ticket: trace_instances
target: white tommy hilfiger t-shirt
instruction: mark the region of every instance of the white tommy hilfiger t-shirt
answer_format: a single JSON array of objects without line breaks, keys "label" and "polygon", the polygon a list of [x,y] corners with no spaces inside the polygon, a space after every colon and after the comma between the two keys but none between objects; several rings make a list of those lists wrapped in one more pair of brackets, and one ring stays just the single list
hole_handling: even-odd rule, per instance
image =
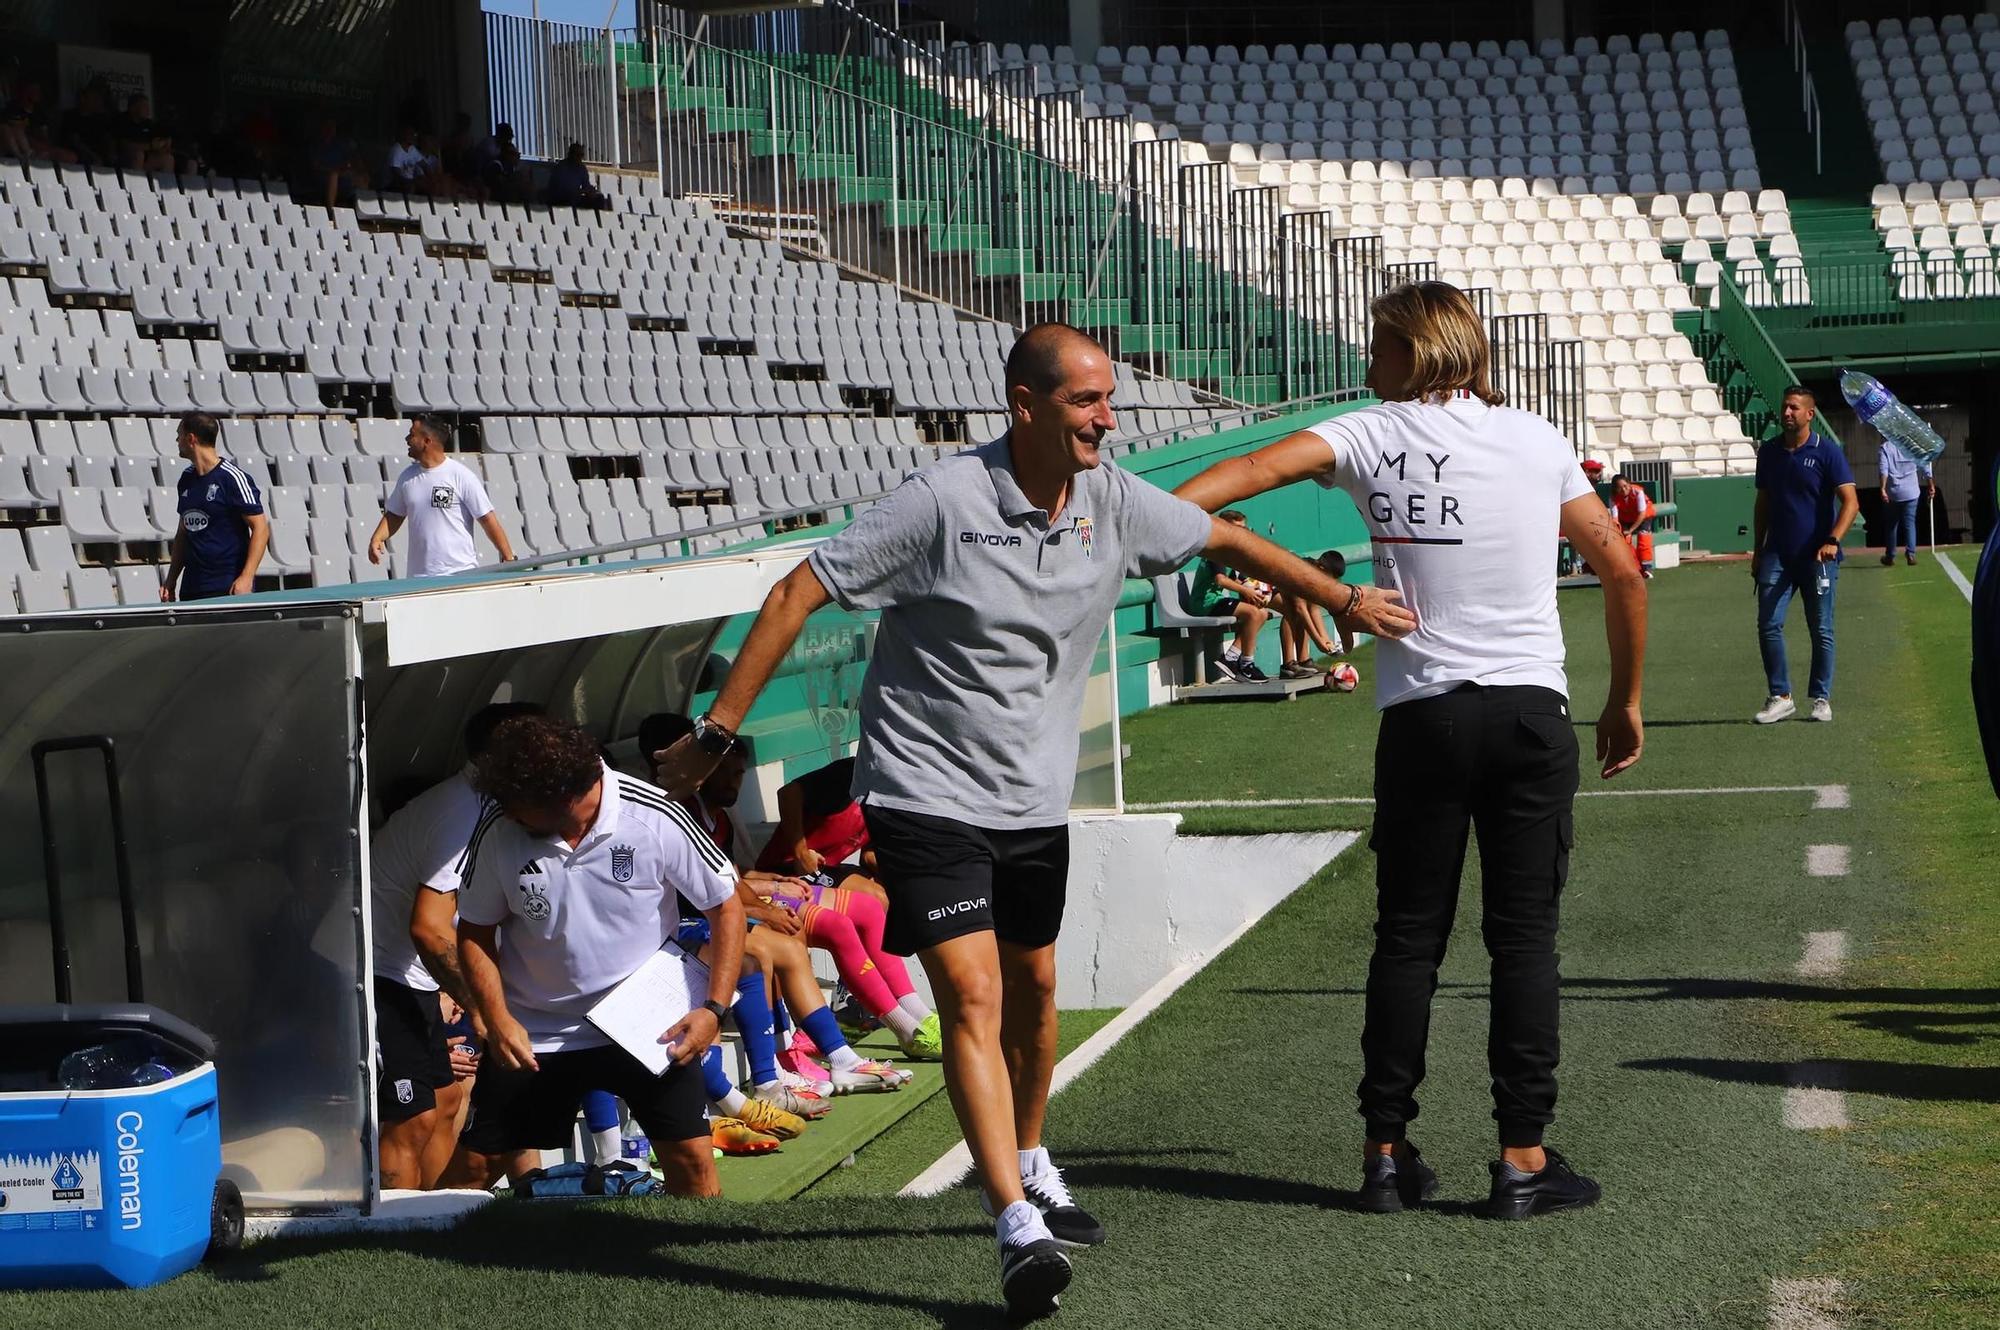
[{"label": "white tommy hilfiger t-shirt", "polygon": [[481,814],[482,800],[463,771],[424,791],[395,813],[371,838],[371,900],[374,940],[373,973],[425,993],[440,987],[415,950],[410,928],[417,893],[423,889],[449,894],[459,891],[468,846]]},{"label": "white tommy hilfiger t-shirt", "polygon": [[1343,488],[1359,506],[1374,543],[1375,585],[1398,590],[1420,621],[1417,631],[1404,639],[1377,643],[1377,708],[1441,694],[1463,683],[1544,686],[1567,695],[1564,646],[1556,603],[1556,561],[1561,505],[1593,493],[1568,440],[1540,416],[1459,396],[1438,403],[1393,402],[1349,412],[1310,428],[1332,448],[1334,465],[1317,477],[1322,486]]},{"label": "white tommy hilfiger t-shirt", "polygon": [[524,1026],[537,1053],[600,1046],[611,1042],[587,1021],[586,1014],[607,992],[639,969],[679,928],[678,892],[703,911],[717,907],[734,892],[735,869],[688,815],[657,788],[604,767],[599,817],[575,848],[559,837],[538,837],[490,807],[474,834],[459,904],[461,919],[477,925],[501,925],[498,964],[510,1013]]},{"label": "white tommy hilfiger t-shirt", "polygon": [[408,573],[416,577],[438,576],[474,570],[479,563],[474,533],[476,523],[495,510],[479,476],[461,463],[449,458],[430,470],[413,463],[402,472],[384,505],[388,514],[405,519],[410,534]]}]

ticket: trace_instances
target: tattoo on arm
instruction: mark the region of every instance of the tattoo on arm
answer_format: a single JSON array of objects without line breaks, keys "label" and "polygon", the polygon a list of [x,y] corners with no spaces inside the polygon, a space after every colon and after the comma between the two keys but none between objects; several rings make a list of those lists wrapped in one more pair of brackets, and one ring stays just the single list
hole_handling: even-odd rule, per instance
[{"label": "tattoo on arm", "polygon": [[1625,534],[1622,528],[1607,508],[1605,511],[1593,519],[1588,534],[1599,547],[1608,549],[1624,542]]},{"label": "tattoo on arm", "polygon": [[426,967],[444,990],[462,1007],[472,1010],[471,990],[460,963],[459,948],[455,939],[448,939],[441,947],[429,946],[422,947],[422,958]]}]

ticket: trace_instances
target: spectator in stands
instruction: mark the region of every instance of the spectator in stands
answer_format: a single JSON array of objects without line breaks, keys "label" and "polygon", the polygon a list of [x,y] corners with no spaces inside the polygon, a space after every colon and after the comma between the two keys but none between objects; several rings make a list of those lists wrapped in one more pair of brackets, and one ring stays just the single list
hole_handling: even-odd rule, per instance
[{"label": "spectator in stands", "polygon": [[309,194],[305,197],[322,197],[327,208],[331,211],[345,200],[351,203],[355,190],[368,188],[368,178],[357,162],[357,153],[352,141],[341,135],[335,120],[326,117],[321,122],[316,139],[307,156],[311,182],[316,188],[323,189],[323,194]]},{"label": "spectator in stands", "polygon": [[[1265,590],[1212,560],[1201,560],[1190,587],[1191,613],[1235,619],[1234,637],[1211,664],[1215,672],[1232,681],[1260,683],[1269,679],[1254,662],[1255,646],[1261,627],[1272,615],[1271,598]],[[1217,519],[1247,530],[1247,518],[1242,512],[1231,509],[1216,514]]]},{"label": "spectator in stands", "polygon": [[115,134],[125,168],[133,170],[171,172],[176,168],[172,136],[154,120],[150,99],[143,95],[135,94],[128,99],[124,113],[115,123]]},{"label": "spectator in stands", "polygon": [[10,99],[0,114],[0,152],[23,159],[44,159],[60,164],[75,163],[77,154],[55,142],[48,114],[43,104],[41,84],[31,79],[17,79]]},{"label": "spectator in stands", "polygon": [[94,79],[78,92],[75,104],[63,117],[62,142],[86,164],[113,166],[122,165],[116,137],[116,119],[111,111],[111,94],[107,83],[101,79]]},{"label": "spectator in stands", "polygon": [[445,445],[452,435],[449,423],[432,412],[414,415],[405,442],[412,464],[402,472],[385,503],[385,510],[371,537],[368,554],[371,563],[380,564],[389,541],[408,521],[413,529],[405,574],[411,577],[445,576],[473,570],[480,566],[473,528],[483,529],[502,562],[513,560],[512,546],[479,476],[458,460],[446,456]]},{"label": "spectator in stands", "polygon": [[164,603],[249,594],[271,533],[256,481],[217,452],[218,420],[208,413],[195,412],[182,416],[176,433],[179,455],[190,464],[178,480],[179,528],[172,543],[169,568],[159,596]]},{"label": "spectator in stands", "polygon": [[418,134],[414,127],[406,125],[389,151],[386,176],[389,187],[406,193],[431,194],[437,192],[439,164],[434,154],[428,152],[418,143]]},{"label": "spectator in stands", "polygon": [[[464,1146],[475,1157],[568,1145],[584,1092],[599,1088],[620,1096],[648,1137],[672,1195],[719,1196],[701,1067],[738,983],[744,924],[727,859],[679,819],[660,792],[602,765],[595,740],[578,728],[543,716],[512,717],[497,727],[475,767],[477,787],[497,804],[499,813],[483,818],[466,854],[458,935],[463,973],[487,1037]],[[662,1076],[593,1029],[584,1014],[676,937],[685,897],[714,929],[705,990],[686,993],[691,1008],[661,1033],[671,1061]]]},{"label": "spectator in stands", "polygon": [[1930,469],[1920,465],[1899,448],[1885,440],[1880,447],[1878,459],[1884,529],[1884,552],[1881,560],[1882,566],[1893,566],[1896,544],[1902,543],[1908,565],[1917,564],[1917,508],[1920,500],[1935,495],[1935,484]]},{"label": "spectator in stands", "polygon": [[610,206],[609,199],[592,185],[585,160],[583,144],[571,143],[562,160],[551,169],[544,198],[550,206],[566,206],[604,210]]},{"label": "spectator in stands", "polygon": [[496,125],[492,134],[478,144],[474,151],[478,183],[494,201],[519,203],[528,202],[531,186],[514,139],[512,126],[504,122]]},{"label": "spectator in stands", "polygon": [[1621,472],[1613,475],[1613,501],[1611,508],[1622,530],[1633,547],[1641,570],[1642,577],[1651,579],[1654,567],[1654,536],[1648,527],[1654,516],[1654,504],[1648,492]]},{"label": "spectator in stands", "polygon": [[1243,529],[1220,521],[1103,461],[1101,450],[1114,425],[1112,360],[1100,345],[1074,327],[1046,322],[1021,334],[1004,366],[1010,425],[1006,436],[923,469],[791,571],[769,594],[710,710],[690,735],[654,757],[664,787],[690,794],[728,754],[747,715],[815,610],[836,598],[844,609],[883,611],[864,686],[856,784],[891,904],[889,949],[921,957],[947,1027],[945,1076],[996,1232],[1003,1295],[1014,1315],[1048,1315],[1073,1273],[1060,1244],[1099,1245],[1106,1232],[1074,1199],[1041,1139],[1057,1042],[1056,958],[1069,856],[1068,819],[1084,695],[1095,647],[1128,578],[1171,573],[1199,554],[1350,608],[1376,633],[1408,633],[1416,623],[1387,593],[1343,586]]},{"label": "spectator in stands", "polygon": [[1500,1159],[1490,1161],[1489,1214],[1511,1220],[1595,1203],[1600,1188],[1542,1143],[1556,1107],[1560,1040],[1559,905],[1569,860],[1579,755],[1569,704],[1549,531],[1557,527],[1599,566],[1612,678],[1596,731],[1600,773],[1607,780],[1639,761],[1646,592],[1627,543],[1577,466],[1571,444],[1545,419],[1506,407],[1490,380],[1491,350],[1483,320],[1465,293],[1441,281],[1399,285],[1370,303],[1373,334],[1367,380],[1382,404],[1347,413],[1205,470],[1177,491],[1212,509],[1303,480],[1344,489],[1361,507],[1377,549],[1394,555],[1377,566],[1423,618],[1415,634],[1378,645],[1377,702],[1382,711],[1374,774],[1378,920],[1368,976],[1358,1097],[1365,1126],[1360,1206],[1383,1214],[1415,1206],[1434,1193],[1438,1179],[1406,1137],[1417,1112],[1438,973],[1457,910],[1468,838],[1476,828],[1482,861],[1483,935],[1491,960],[1489,1059]]},{"label": "spectator in stands", "polygon": [[371,897],[375,928],[373,974],[382,1186],[417,1189],[434,1180],[439,1170],[425,1171],[435,1133],[458,1116],[459,1096],[445,1094],[456,1084],[439,993],[460,1005],[471,1002],[458,956],[455,918],[465,854],[484,805],[471,780],[474,768],[499,724],[513,717],[542,714],[537,704],[521,702],[489,704],[473,714],[463,730],[466,766],[404,806],[374,833],[371,842]]},{"label": "spectator in stands", "polygon": [[1795,716],[1784,636],[1785,612],[1795,591],[1804,602],[1813,639],[1809,680],[1810,720],[1831,721],[1830,696],[1834,670],[1834,603],[1841,558],[1841,541],[1858,513],[1857,487],[1840,443],[1813,430],[1817,402],[1810,390],[1797,385],[1784,390],[1779,433],[1762,445],[1758,453],[1752,567],[1757,594],[1758,632],[1768,687],[1767,701],[1753,719],[1763,725]]}]

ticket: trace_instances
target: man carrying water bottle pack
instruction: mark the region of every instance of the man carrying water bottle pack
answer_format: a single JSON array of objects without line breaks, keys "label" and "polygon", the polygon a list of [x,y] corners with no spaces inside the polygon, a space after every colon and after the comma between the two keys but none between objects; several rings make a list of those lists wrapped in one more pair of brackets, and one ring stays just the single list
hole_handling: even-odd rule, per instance
[{"label": "man carrying water bottle pack", "polygon": [[1802,597],[1810,625],[1812,645],[1809,687],[1811,721],[1832,721],[1830,697],[1834,665],[1834,594],[1841,558],[1841,541],[1859,512],[1855,478],[1838,442],[1812,430],[1817,404],[1810,389],[1793,385],[1783,394],[1778,435],[1762,444],[1758,455],[1752,564],[1757,596],[1760,647],[1768,682],[1768,700],[1753,719],[1763,725],[1795,716],[1784,636],[1785,612],[1795,591]]}]

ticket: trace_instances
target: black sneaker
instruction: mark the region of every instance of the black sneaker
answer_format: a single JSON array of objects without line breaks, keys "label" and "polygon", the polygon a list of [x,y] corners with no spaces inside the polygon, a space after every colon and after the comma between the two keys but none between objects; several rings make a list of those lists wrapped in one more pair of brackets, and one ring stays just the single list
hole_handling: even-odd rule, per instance
[{"label": "black sneaker", "polygon": [[1093,1247],[1105,1243],[1107,1235],[1101,1223],[1075,1203],[1058,1169],[1052,1166],[1038,1177],[1022,1179],[1024,1197],[1039,1210],[1053,1237],[1060,1246],[1073,1249]]},{"label": "black sneaker", "polygon": [[1436,1172],[1422,1161],[1420,1152],[1411,1145],[1402,1160],[1393,1155],[1372,1155],[1364,1165],[1362,1184],[1357,1194],[1357,1204],[1362,1210],[1373,1213],[1396,1213],[1415,1206],[1435,1195],[1439,1184]]},{"label": "black sneaker", "polygon": [[1539,1173],[1524,1173],[1504,1161],[1494,1161],[1488,1165],[1493,1178],[1489,1201],[1491,1218],[1512,1220],[1525,1219],[1539,1214],[1585,1207],[1596,1203],[1601,1198],[1601,1188],[1595,1180],[1577,1173],[1557,1150],[1546,1150],[1547,1164]]},{"label": "black sneaker", "polygon": [[1053,1314],[1059,1306],[1061,1294],[1071,1282],[1073,1271],[1069,1260],[1055,1241],[1043,1238],[1016,1245],[1001,1242],[999,1249],[1002,1290],[1009,1314],[1018,1319],[1034,1319]]},{"label": "black sneaker", "polygon": [[1309,664],[1296,662],[1281,667],[1280,677],[1289,680],[1301,680],[1317,677],[1321,672]]},{"label": "black sneaker", "polygon": [[1233,662],[1221,655],[1211,658],[1209,665],[1210,673],[1224,681],[1235,682],[1244,681],[1239,662]]},{"label": "black sneaker", "polygon": [[1252,661],[1244,659],[1236,667],[1240,677],[1244,682],[1258,683],[1269,682],[1269,677]]}]

